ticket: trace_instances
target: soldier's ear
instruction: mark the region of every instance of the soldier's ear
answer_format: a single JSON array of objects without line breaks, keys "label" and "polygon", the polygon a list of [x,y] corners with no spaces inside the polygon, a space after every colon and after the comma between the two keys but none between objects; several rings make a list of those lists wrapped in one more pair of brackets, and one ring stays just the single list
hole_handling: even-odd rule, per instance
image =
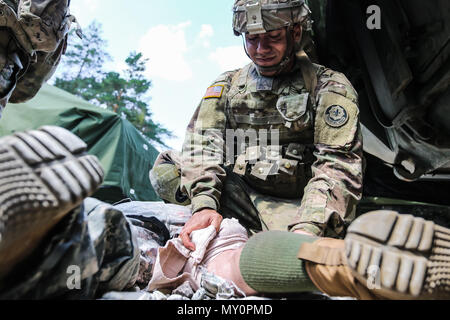
[{"label": "soldier's ear", "polygon": [[295,42],[297,43],[301,41],[302,37],[302,28],[301,24],[295,24],[293,27],[293,37]]}]

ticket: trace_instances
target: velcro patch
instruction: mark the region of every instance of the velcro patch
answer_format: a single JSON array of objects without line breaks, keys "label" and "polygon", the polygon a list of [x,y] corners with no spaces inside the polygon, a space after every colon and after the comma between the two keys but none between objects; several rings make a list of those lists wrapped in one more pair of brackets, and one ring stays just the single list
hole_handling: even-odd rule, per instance
[{"label": "velcro patch", "polygon": [[216,98],[221,98],[224,90],[224,85],[215,85],[208,88],[203,99]]},{"label": "velcro patch", "polygon": [[320,144],[343,147],[351,143],[354,139],[357,132],[359,119],[359,110],[357,105],[352,101],[342,96],[342,95],[331,92],[324,92],[321,96],[317,110],[315,125],[315,143]]}]

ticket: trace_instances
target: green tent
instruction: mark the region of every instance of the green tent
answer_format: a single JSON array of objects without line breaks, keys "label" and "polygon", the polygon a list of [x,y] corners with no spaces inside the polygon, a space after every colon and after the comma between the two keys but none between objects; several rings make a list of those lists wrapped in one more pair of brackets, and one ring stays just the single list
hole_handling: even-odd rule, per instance
[{"label": "green tent", "polygon": [[45,84],[35,98],[24,104],[8,104],[0,120],[0,136],[8,135],[14,132],[38,128],[44,125],[54,125],[66,128],[78,136],[87,143],[89,153],[98,157],[106,173],[105,180],[101,188],[94,196],[104,201],[112,203],[128,198],[138,201],[160,201],[151,185],[148,174],[159,152],[140,133],[131,123],[112,112],[93,105],[77,97],[55,87]]}]

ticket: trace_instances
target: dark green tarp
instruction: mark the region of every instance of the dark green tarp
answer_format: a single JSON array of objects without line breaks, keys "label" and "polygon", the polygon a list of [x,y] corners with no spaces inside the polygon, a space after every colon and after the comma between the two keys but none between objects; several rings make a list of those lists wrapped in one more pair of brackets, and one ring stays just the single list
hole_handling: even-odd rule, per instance
[{"label": "dark green tarp", "polygon": [[45,84],[35,98],[24,104],[8,104],[0,120],[0,136],[8,135],[14,132],[38,128],[44,125],[54,125],[66,128],[78,136],[87,143],[89,153],[98,157],[106,173],[104,185],[95,196],[101,200],[112,203],[128,198],[138,201],[160,201],[151,185],[148,174],[159,152],[146,140],[132,124],[115,113],[90,104],[79,98],[55,87]]}]

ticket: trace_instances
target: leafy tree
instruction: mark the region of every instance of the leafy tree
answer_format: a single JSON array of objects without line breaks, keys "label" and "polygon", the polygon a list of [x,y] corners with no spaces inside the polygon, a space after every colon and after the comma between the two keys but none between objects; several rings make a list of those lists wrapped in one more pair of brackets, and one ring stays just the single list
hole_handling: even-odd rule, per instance
[{"label": "leafy tree", "polygon": [[163,138],[173,136],[171,132],[152,120],[152,114],[149,107],[150,98],[147,93],[151,87],[151,82],[144,76],[147,61],[141,53],[131,52],[126,60],[127,68],[120,73],[115,71],[104,72],[104,63],[111,58],[105,50],[106,43],[101,37],[101,26],[94,22],[89,26],[85,35],[82,40],[74,41],[67,50],[65,62],[67,70],[61,78],[56,78],[55,85],[60,88],[78,96],[94,104],[113,111],[130,121],[144,136],[157,143],[164,146]]}]

